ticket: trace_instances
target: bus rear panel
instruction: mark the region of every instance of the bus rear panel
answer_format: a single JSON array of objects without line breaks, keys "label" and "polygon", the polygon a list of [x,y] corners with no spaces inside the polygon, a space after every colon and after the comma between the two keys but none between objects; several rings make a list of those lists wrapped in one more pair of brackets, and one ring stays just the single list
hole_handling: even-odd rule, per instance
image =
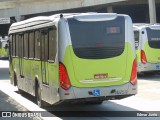
[{"label": "bus rear panel", "polygon": [[[69,44],[64,46],[59,45],[59,50],[62,50],[62,48],[66,48],[64,54],[59,54],[61,59],[60,61],[62,66],[65,67],[66,73],[68,75],[67,80],[60,80],[65,84],[61,84],[60,95],[62,100],[70,99],[69,100],[75,99],[80,100],[91,100],[98,99],[102,100],[109,99],[119,99],[127,97],[133,95],[137,93],[137,89],[136,80],[137,79],[136,66],[134,47],[134,40],[132,28],[132,24],[131,19],[127,16],[118,15],[112,16],[114,18],[108,20],[109,15],[99,15],[99,19],[96,15],[86,16],[86,20],[81,16],[68,18],[66,26],[68,27],[68,32],[64,33],[65,32],[60,32],[60,36],[65,36],[62,34],[67,34],[66,38],[67,38]],[[59,24],[62,24],[66,21],[61,20]],[[58,30],[64,29],[60,25]],[[102,17],[106,17],[106,20],[101,20]],[[63,37],[60,41],[63,41]],[[67,85],[69,87],[63,87]]]}]

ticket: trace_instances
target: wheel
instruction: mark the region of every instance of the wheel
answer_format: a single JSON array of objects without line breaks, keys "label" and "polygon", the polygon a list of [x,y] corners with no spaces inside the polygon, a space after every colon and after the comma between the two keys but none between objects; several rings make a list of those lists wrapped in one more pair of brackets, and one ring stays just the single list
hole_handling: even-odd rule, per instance
[{"label": "wheel", "polygon": [[24,92],[24,91],[18,88],[18,92],[19,94],[23,94]]},{"label": "wheel", "polygon": [[47,107],[49,104],[43,101],[41,95],[41,90],[39,85],[37,85],[36,95],[37,101],[37,105],[42,108]]},{"label": "wheel", "polygon": [[19,95],[20,94],[23,94],[25,92],[19,88],[18,85],[18,81],[15,71],[13,74],[13,82],[14,86],[17,86],[18,90]]},{"label": "wheel", "polygon": [[41,96],[41,92],[39,84],[37,87],[37,91],[36,89],[37,93],[37,104],[39,107],[43,107]]}]

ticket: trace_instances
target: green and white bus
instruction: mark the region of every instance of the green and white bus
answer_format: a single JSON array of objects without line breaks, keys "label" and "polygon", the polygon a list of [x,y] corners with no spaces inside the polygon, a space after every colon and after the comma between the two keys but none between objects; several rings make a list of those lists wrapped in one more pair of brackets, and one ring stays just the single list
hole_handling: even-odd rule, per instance
[{"label": "green and white bus", "polygon": [[[8,58],[9,49],[8,40],[9,39],[2,39],[2,37],[0,37],[0,59],[4,59]],[[6,36],[6,38],[7,38],[7,37]]]},{"label": "green and white bus", "polygon": [[135,38],[135,43],[137,58],[137,72],[140,73],[153,74],[157,72],[160,72],[160,25],[141,24],[140,24],[135,24],[133,25]]},{"label": "green and white bus", "polygon": [[18,86],[19,91],[29,93],[37,98],[37,103],[41,108],[45,102],[52,104],[57,104],[61,102],[88,102],[101,103],[105,100],[116,99],[120,99],[134,95],[137,93],[137,78],[135,49],[133,29],[131,19],[128,15],[124,15],[112,13],[75,13],[70,14],[58,14],[47,17],[37,17],[12,24],[9,31],[10,45],[10,71],[11,83]]}]

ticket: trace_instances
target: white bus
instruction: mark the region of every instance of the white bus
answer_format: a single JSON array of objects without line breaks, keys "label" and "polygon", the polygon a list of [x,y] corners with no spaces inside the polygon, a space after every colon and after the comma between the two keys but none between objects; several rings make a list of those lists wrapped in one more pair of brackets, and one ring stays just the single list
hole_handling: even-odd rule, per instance
[{"label": "white bus", "polygon": [[0,59],[6,59],[7,58],[8,60],[9,47],[8,42],[8,38],[6,35],[5,38],[0,37]]},{"label": "white bus", "polygon": [[156,24],[155,25],[147,24],[134,24],[133,26],[134,30],[135,40],[136,51],[137,59],[137,72],[140,73],[153,74],[157,72],[160,72],[160,25]]},{"label": "white bus", "polygon": [[132,20],[128,15],[124,15],[112,13],[77,13],[73,14],[59,14],[47,17],[38,17],[12,24],[9,31],[11,57],[10,63],[11,83],[18,86],[20,92],[26,91],[37,98],[37,103],[40,107],[44,105],[44,101],[48,103],[53,104],[60,102],[77,102],[81,101],[88,102],[101,103],[105,100],[116,99],[120,99],[134,95],[137,93],[137,76],[135,54],[134,37],[132,24]]}]

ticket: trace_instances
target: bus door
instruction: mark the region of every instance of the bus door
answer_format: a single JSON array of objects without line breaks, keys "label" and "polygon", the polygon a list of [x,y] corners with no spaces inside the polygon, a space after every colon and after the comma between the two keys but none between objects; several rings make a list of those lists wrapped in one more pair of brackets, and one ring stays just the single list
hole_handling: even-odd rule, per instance
[{"label": "bus door", "polygon": [[19,34],[18,37],[19,45],[18,43],[19,47],[19,65],[20,77],[23,78],[24,78],[23,65],[24,65],[23,60],[24,52],[23,47],[24,41],[23,37],[24,39],[23,34]]},{"label": "bus door", "polygon": [[41,30],[41,71],[42,79],[42,83],[48,85],[49,83],[47,75],[48,75],[48,30],[44,29],[46,30]]}]

